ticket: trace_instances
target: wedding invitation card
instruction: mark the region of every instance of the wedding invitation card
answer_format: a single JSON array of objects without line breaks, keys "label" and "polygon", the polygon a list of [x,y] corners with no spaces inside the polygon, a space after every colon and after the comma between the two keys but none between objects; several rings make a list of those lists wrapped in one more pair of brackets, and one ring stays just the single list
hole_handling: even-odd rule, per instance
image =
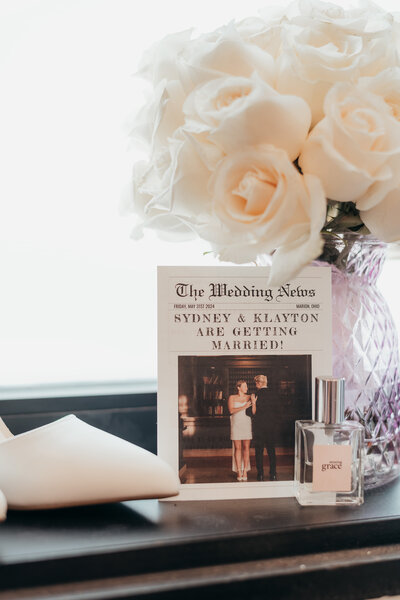
[{"label": "wedding invitation card", "polygon": [[329,267],[307,267],[294,280],[279,287],[268,286],[269,269],[265,267],[158,267],[158,454],[172,466],[180,478],[180,494],[172,500],[219,499],[292,496],[293,492],[294,464],[294,422],[298,419],[311,419],[315,375],[331,375],[332,363],[331,298],[331,271]]}]

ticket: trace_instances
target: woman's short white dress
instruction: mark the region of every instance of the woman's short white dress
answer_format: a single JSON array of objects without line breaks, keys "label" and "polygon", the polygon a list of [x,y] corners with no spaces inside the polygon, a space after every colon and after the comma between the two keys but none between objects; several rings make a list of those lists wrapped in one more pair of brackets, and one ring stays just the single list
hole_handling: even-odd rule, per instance
[{"label": "woman's short white dress", "polygon": [[[245,410],[242,410],[230,416],[231,426],[232,454],[232,471],[236,472],[238,471],[234,454],[234,440],[248,440],[252,439],[252,422],[251,418],[247,416]],[[245,405],[248,400],[243,401],[239,400],[235,400],[233,403],[233,408],[238,408]],[[246,465],[243,464],[243,457],[242,460],[241,471],[250,471],[250,464]]]},{"label": "woman's short white dress", "polygon": [[[230,416],[231,426],[231,440],[243,440],[252,439],[252,425],[251,418],[247,416],[245,410],[242,410]],[[236,400],[232,403],[234,408],[244,407],[246,405],[247,401]]]}]

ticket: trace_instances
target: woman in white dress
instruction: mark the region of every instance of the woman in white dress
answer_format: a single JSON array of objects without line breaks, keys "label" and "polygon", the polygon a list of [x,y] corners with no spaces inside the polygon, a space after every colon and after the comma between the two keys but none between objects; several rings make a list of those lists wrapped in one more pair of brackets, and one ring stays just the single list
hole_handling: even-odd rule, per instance
[{"label": "woman in white dress", "polygon": [[228,402],[228,408],[230,413],[231,429],[231,438],[233,445],[234,460],[233,463],[233,470],[237,472],[237,481],[247,481],[247,473],[250,469],[250,444],[252,437],[252,429],[251,418],[245,414],[245,410],[252,405],[250,395],[247,394],[248,388],[246,381],[241,379],[236,382],[236,386],[238,393],[229,397]]}]

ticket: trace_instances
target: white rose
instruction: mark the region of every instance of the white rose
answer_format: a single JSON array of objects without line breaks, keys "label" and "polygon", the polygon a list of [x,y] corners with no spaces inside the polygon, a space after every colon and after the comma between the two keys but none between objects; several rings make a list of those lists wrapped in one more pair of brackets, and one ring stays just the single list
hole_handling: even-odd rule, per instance
[{"label": "white rose", "polygon": [[187,236],[210,222],[211,204],[211,199],[208,189],[208,184],[211,173],[205,164],[208,148],[207,143],[200,143],[189,136],[183,135],[179,130],[170,141],[168,148],[153,156],[150,163],[139,162],[134,167],[133,178],[130,188],[131,198],[127,197],[124,202],[125,208],[129,208],[138,215],[140,220],[133,233],[134,237],[140,237],[143,228],[151,228],[163,233],[163,237],[177,234]]},{"label": "white rose", "polygon": [[375,237],[387,243],[400,241],[400,184],[396,189],[390,190],[379,203],[367,210],[360,210],[360,217],[371,232]]},{"label": "white rose", "polygon": [[179,69],[179,57],[191,41],[193,30],[191,29],[168,35],[159,41],[153,44],[149,49],[144,52],[139,65],[138,75],[148,79],[155,86],[164,80],[176,80],[180,78]]},{"label": "white rose", "polygon": [[320,178],[326,195],[330,199],[343,202],[353,201],[361,212],[377,206],[393,188],[398,187],[400,175],[400,124],[392,115],[391,109],[383,98],[369,92],[361,87],[348,84],[338,84],[327,95],[325,103],[326,116],[312,131],[300,156],[299,163],[304,173],[311,173]]},{"label": "white rose", "polygon": [[[400,241],[400,181],[398,187],[389,192],[379,203],[367,210],[360,210],[360,215],[363,221],[370,230],[377,238],[387,242]],[[400,122],[400,68],[392,68],[384,71],[380,74],[373,78],[364,78],[360,80],[359,85],[365,89],[381,96],[388,106],[393,117]],[[363,205],[359,203],[359,207]]]},{"label": "white rose", "polygon": [[227,75],[250,77],[255,70],[264,81],[273,83],[275,70],[273,57],[261,48],[242,39],[233,24],[191,40],[191,30],[168,36],[148,50],[142,61],[139,74],[151,81],[154,88],[151,93],[151,97],[135,119],[131,128],[132,137],[145,142],[151,152],[160,150],[162,146],[168,144],[168,139],[184,123],[183,105],[186,98],[196,87],[209,80]]},{"label": "white rose", "polygon": [[381,96],[391,110],[392,115],[396,120],[400,121],[400,67],[394,67],[385,70],[373,77],[365,77],[360,79],[358,83],[359,86],[368,91]]},{"label": "white rose", "polygon": [[181,84],[178,80],[172,80],[170,81],[161,81],[152,92],[147,101],[138,113],[132,120],[132,124],[129,127],[129,133],[134,142],[139,141],[143,143],[146,149],[150,154],[159,152],[164,147],[168,145],[168,140],[180,126],[184,125],[184,117],[182,109],[186,97]]},{"label": "white rose", "polygon": [[137,74],[151,83],[151,87],[143,88],[146,99],[143,106],[135,116],[131,118],[130,134],[133,139],[144,143],[150,153],[161,151],[163,146],[168,145],[168,139],[184,122],[182,107],[187,95],[183,88],[181,80],[180,56],[185,52],[192,42],[193,29],[191,29],[168,35],[151,46],[142,56]]},{"label": "white rose", "polygon": [[181,57],[181,68],[182,78],[187,87],[187,91],[190,91],[199,84],[226,74],[236,76],[250,77],[255,70],[263,80],[273,84],[275,76],[275,65],[272,56],[261,48],[242,39],[233,23],[232,23],[211,34],[201,36],[188,45]]},{"label": "white rose", "polygon": [[322,247],[320,231],[326,217],[326,203],[322,188],[317,178],[310,176],[303,177],[294,166],[284,151],[267,145],[254,148],[247,148],[228,156],[218,164],[210,183],[214,222],[197,229],[199,235],[212,242],[221,259],[241,263],[255,260],[257,256],[277,250],[274,255],[270,281],[271,285],[279,285],[289,280],[303,267],[320,254]]},{"label": "white rose", "polygon": [[152,167],[143,161],[135,164],[133,170],[132,179],[125,187],[122,193],[120,208],[121,214],[125,215],[132,212],[135,214],[135,219],[136,223],[131,233],[131,237],[136,240],[143,238],[143,229],[147,227],[156,231],[160,238],[173,241],[185,241],[196,237],[192,229],[185,221],[176,216],[165,208],[160,208],[152,204],[152,193],[146,190],[146,179],[151,176]]},{"label": "white rose", "polygon": [[281,26],[285,11],[284,7],[277,8],[270,7],[262,10],[262,18],[255,17],[243,19],[236,24],[236,28],[242,39],[261,48],[275,58],[276,58],[279,52],[281,44]]},{"label": "white rose", "polygon": [[[195,236],[187,225],[172,214],[167,207],[152,201],[162,190],[162,175],[154,164],[149,164],[144,161],[140,161],[134,164],[132,174],[132,179],[127,185],[123,191],[120,207],[122,214],[134,213],[136,223],[131,233],[131,237],[136,240],[140,239],[143,235],[143,228],[149,228],[153,229],[162,235],[164,231],[168,231],[175,239],[179,238],[184,240]],[[166,167],[164,171],[166,174],[168,170]]]},{"label": "white rose", "polygon": [[227,154],[234,152],[248,146],[254,146],[265,143],[284,149],[293,161],[297,158],[308,133],[311,121],[310,109],[304,100],[296,96],[281,95],[261,79],[256,73],[250,78],[228,76],[212,80],[195,89],[188,97],[183,107],[186,119],[184,129],[194,133],[207,133],[208,140],[214,143]]},{"label": "white rose", "polygon": [[316,0],[298,0],[291,3],[286,9],[286,16],[292,22],[301,26],[311,26],[314,20],[324,23],[330,24],[349,32],[358,32],[378,33],[392,28],[394,22],[393,15],[381,8],[376,4],[368,0],[363,0],[358,7],[353,7],[346,9],[336,4],[324,1]]},{"label": "white rose", "polygon": [[395,35],[392,16],[373,5],[368,5],[362,8],[347,11],[340,7],[325,3],[313,2],[299,2],[300,14],[292,17],[282,30],[283,46],[277,69],[277,89],[283,93],[297,94],[304,98],[311,107],[314,125],[323,117],[323,104],[326,93],[336,82],[355,82],[362,76],[372,76],[389,67],[399,64],[395,46]]},{"label": "white rose", "polygon": [[238,76],[250,76],[255,69],[264,80],[272,83],[275,71],[272,56],[261,48],[241,37],[233,22],[212,32],[192,38],[192,30],[187,30],[167,36],[148,49],[144,54],[140,64],[138,74],[152,82],[154,86],[164,80],[179,80],[184,82],[188,93],[200,83],[214,77],[218,77],[222,74],[228,74]]}]

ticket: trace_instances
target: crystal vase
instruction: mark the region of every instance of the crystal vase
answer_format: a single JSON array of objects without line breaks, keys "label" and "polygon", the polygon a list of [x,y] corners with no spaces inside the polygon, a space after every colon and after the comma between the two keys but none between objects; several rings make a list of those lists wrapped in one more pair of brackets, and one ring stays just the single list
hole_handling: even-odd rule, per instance
[{"label": "crystal vase", "polygon": [[386,245],[372,237],[350,233],[346,234],[325,234],[325,247],[317,263],[330,264],[332,273],[333,347],[333,376],[346,378],[346,418],[358,421],[365,427],[366,440],[365,487],[370,488],[382,485],[397,477],[400,471],[400,411],[399,388],[398,337],[390,310],[376,283],[385,259]]}]

